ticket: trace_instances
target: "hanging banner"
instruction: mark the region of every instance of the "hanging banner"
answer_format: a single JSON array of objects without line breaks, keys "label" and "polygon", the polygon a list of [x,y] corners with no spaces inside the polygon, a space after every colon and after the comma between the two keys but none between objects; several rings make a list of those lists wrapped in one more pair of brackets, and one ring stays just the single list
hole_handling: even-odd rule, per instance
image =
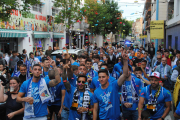
[{"label": "hanging banner", "polygon": [[151,21],[150,26],[150,39],[164,39],[164,20],[159,20],[155,21]]}]

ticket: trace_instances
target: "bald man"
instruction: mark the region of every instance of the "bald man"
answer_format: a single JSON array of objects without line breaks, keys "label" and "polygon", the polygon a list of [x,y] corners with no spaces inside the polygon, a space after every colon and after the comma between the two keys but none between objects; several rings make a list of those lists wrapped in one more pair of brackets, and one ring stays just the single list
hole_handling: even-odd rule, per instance
[{"label": "bald man", "polygon": [[161,79],[163,82],[165,86],[163,86],[169,90],[170,90],[171,86],[171,80],[170,79],[172,74],[172,70],[170,66],[168,65],[167,64],[167,58],[165,57],[163,57],[161,61],[161,64],[157,66],[156,70],[155,71],[160,73],[161,77]]}]

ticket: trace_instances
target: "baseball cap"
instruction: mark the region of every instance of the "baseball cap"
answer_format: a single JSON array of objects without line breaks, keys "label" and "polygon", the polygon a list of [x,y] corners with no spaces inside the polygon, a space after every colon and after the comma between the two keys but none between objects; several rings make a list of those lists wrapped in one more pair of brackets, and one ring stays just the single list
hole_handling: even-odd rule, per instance
[{"label": "baseball cap", "polygon": [[149,76],[151,77],[155,77],[159,79],[160,79],[160,73],[158,72],[154,72]]}]

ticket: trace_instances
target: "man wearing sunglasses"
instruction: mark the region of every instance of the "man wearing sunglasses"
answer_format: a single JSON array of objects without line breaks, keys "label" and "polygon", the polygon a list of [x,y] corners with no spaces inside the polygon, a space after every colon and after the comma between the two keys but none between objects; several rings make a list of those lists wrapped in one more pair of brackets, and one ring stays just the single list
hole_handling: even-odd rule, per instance
[{"label": "man wearing sunglasses", "polygon": [[102,70],[98,71],[99,81],[101,85],[95,90],[94,95],[94,103],[93,116],[93,120],[97,120],[98,112],[98,108],[99,110],[99,118],[102,119],[111,120],[109,119],[118,120],[120,119],[120,106],[119,108],[120,103],[119,98],[120,98],[120,94],[118,94],[120,89],[121,89],[121,86],[127,78],[128,76],[128,55],[124,54],[123,55],[123,63],[124,61],[123,73],[118,80],[111,83],[108,81],[109,79],[108,71],[105,69],[100,69]]},{"label": "man wearing sunglasses", "polygon": [[[89,119],[92,114],[93,110],[93,104],[94,98],[93,94],[86,89],[87,81],[87,76],[83,75],[79,75],[78,79],[77,80],[77,87],[75,87],[71,85],[70,91],[66,91],[66,96],[68,96],[69,100],[68,99],[69,103],[68,101],[69,106],[71,106],[69,112],[69,116],[68,120],[75,120],[75,118],[77,119],[86,120],[84,119]],[[67,80],[64,79],[66,78],[66,74],[63,74],[62,79],[63,77],[63,82]]]}]

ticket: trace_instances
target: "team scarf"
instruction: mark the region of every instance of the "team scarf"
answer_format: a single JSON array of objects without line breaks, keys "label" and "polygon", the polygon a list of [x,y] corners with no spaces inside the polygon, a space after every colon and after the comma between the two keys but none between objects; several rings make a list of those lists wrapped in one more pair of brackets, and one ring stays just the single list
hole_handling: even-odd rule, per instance
[{"label": "team scarf", "polygon": [[[38,80],[39,94],[42,104],[49,101],[50,99],[51,101],[51,94],[50,94],[46,83],[44,78],[40,78],[39,82]],[[36,117],[34,114],[34,105],[32,104],[27,103],[29,102],[25,102],[24,116],[25,118],[29,118]],[[32,97],[32,78],[31,78],[28,83],[28,87],[29,86],[27,90],[27,97]]]},{"label": "team scarf", "polygon": [[[89,109],[90,105],[90,97],[89,93],[87,89],[85,89],[85,91],[83,95],[83,100],[82,107],[87,108]],[[76,88],[74,92],[73,101],[72,102],[72,106],[74,103],[78,103],[80,98],[80,93],[77,88]],[[81,116],[81,120],[86,120],[87,118],[87,113],[89,112],[82,112]]]},{"label": "team scarf", "polygon": [[51,95],[51,100],[49,100],[53,103],[54,102],[56,97],[55,93],[56,91],[56,87],[51,87],[50,86],[49,91]]},{"label": "team scarf", "polygon": [[111,71],[113,72],[109,74],[117,80],[118,80],[118,75],[115,71]]},{"label": "team scarf", "polygon": [[160,69],[161,75],[164,79],[165,74],[167,77],[167,65],[166,63],[164,70],[163,67],[162,62],[160,65]]},{"label": "team scarf", "polygon": [[[139,101],[138,92],[140,91],[138,91],[136,86],[135,79],[132,75],[131,78],[131,88],[133,103],[134,103]],[[122,99],[122,103],[126,102],[127,100],[127,92],[125,82],[124,82],[122,86],[122,91],[121,89],[122,97],[121,95]]]},{"label": "team scarf", "polygon": [[12,77],[18,72],[17,67],[17,63],[14,68],[14,70],[11,76]]},{"label": "team scarf", "polygon": [[26,77],[26,79],[30,79],[31,77],[29,72],[30,70],[30,63],[26,60],[25,64],[27,68]]},{"label": "team scarf", "polygon": [[[149,87],[149,99],[148,104],[157,104],[157,100],[160,94],[161,90],[161,86],[160,85],[158,89],[155,94],[156,95],[152,95],[151,84]],[[147,87],[146,88],[147,90]]]},{"label": "team scarf", "polygon": [[94,78],[95,76],[94,69],[93,71],[92,67],[88,73],[88,78]]}]

